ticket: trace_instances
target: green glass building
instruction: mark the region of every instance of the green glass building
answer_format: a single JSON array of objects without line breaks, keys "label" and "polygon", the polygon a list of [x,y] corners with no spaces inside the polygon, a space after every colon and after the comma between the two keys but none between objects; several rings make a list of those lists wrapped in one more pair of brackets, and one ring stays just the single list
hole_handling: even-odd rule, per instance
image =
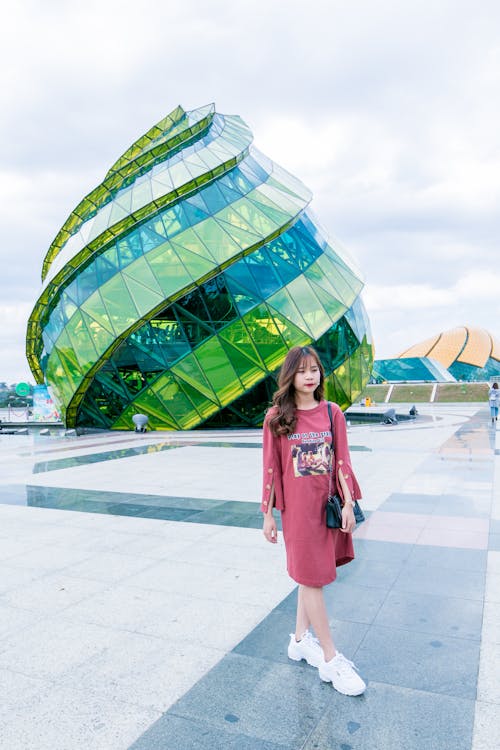
[{"label": "green glass building", "polygon": [[369,324],[360,296],[363,283],[351,260],[338,245],[329,241],[310,213],[311,192],[299,181],[254,148],[252,133],[239,116],[220,115],[212,105],[188,112],[179,107],[137,140],[111,168],[101,184],[79,203],[56,236],[43,261],[41,293],[28,322],[26,354],[37,383],[47,382],[68,427],[85,426],[131,430],[133,413],[148,414],[150,426],[159,430],[260,425],[275,386],[275,375],[291,346],[313,344],[321,355],[327,374],[326,395],[344,408],[359,396],[370,376],[373,353]]}]

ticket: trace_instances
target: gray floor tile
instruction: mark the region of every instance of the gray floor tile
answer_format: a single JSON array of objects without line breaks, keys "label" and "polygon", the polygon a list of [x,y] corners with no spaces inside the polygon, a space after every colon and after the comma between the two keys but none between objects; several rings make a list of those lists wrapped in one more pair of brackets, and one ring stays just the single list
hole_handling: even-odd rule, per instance
[{"label": "gray floor tile", "polygon": [[328,611],[331,617],[342,620],[368,624],[372,623],[387,595],[387,590],[380,588],[371,588],[347,582],[337,581],[324,588],[324,593]]},{"label": "gray floor tile", "polygon": [[381,512],[396,512],[419,513],[428,514],[434,512],[434,508],[441,495],[420,495],[409,493],[394,493],[387,499],[379,509]]},{"label": "gray floor tile", "polygon": [[367,560],[376,560],[399,563],[399,561],[408,559],[414,546],[408,544],[361,539],[355,539],[354,543],[355,549],[356,559]]},{"label": "gray floor tile", "polygon": [[375,625],[396,627],[423,633],[428,633],[438,636],[448,636],[464,638],[476,641],[480,641],[482,623],[483,605],[481,601],[447,598],[448,597],[391,591],[375,619]]},{"label": "gray floor tile", "polygon": [[376,626],[372,626],[356,654],[356,663],[363,678],[379,682],[474,700],[476,695],[476,684],[479,660],[479,643],[464,639],[436,636],[392,628]]},{"label": "gray floor tile", "polygon": [[337,571],[337,579],[336,583],[356,584],[369,587],[386,589],[390,589],[395,582],[404,564],[404,560],[391,561],[370,560],[358,557],[349,564],[339,567]]},{"label": "gray floor tile", "polygon": [[[290,746],[267,741],[239,733],[230,732],[220,728],[214,728],[200,719],[186,719],[169,712],[161,718],[140,738],[128,750],[290,750]],[[228,714],[226,720],[229,726],[233,724],[237,727],[238,722],[232,714]]]},{"label": "gray floor tile", "polygon": [[457,497],[442,496],[436,504],[434,513],[437,515],[461,516],[475,518],[489,518],[491,499],[488,492],[487,496],[476,495],[472,497],[465,496]]},{"label": "gray floor tile", "polygon": [[[349,583],[336,581],[324,588],[324,595],[326,604],[330,617],[345,621],[349,621],[368,624],[372,623],[387,595],[387,590],[380,588],[376,589]],[[297,603],[297,588],[278,605],[277,609],[288,611],[295,618]]]},{"label": "gray floor tile", "polygon": [[500,551],[500,534],[496,533],[490,533],[489,536],[488,545],[488,549],[491,551]]},{"label": "gray floor tile", "polygon": [[322,715],[331,687],[320,681],[316,670],[309,668],[300,669],[295,665],[281,665],[230,653],[173,706],[170,712],[190,720],[198,720],[201,715],[212,729],[230,731],[291,748],[300,748]]},{"label": "gray floor tile", "polygon": [[[283,610],[275,610],[267,617],[244,639],[233,649],[235,653],[294,666],[295,663],[288,659],[287,650],[289,635],[295,629],[295,617],[290,613]],[[338,649],[347,655],[353,655],[362,641],[368,629],[368,625],[330,619],[330,626]],[[306,668],[305,662],[301,662],[300,666]]]},{"label": "gray floor tile", "polygon": [[410,549],[408,560],[409,565],[424,566],[432,566],[436,568],[448,569],[458,571],[475,571],[483,574],[486,569],[487,563],[487,550],[464,549],[445,547],[440,547],[421,545],[415,545]]},{"label": "gray floor tile", "polygon": [[450,568],[441,568],[437,565],[430,564],[422,565],[417,565],[409,560],[403,567],[394,586],[394,590],[446,596],[466,599],[483,600],[485,576],[484,572],[472,570],[462,569],[458,572]]},{"label": "gray floor tile", "polygon": [[375,683],[371,683],[363,697],[354,699],[343,696],[333,690],[321,720],[301,750],[417,750],[470,750],[474,715],[474,701],[467,700]]}]

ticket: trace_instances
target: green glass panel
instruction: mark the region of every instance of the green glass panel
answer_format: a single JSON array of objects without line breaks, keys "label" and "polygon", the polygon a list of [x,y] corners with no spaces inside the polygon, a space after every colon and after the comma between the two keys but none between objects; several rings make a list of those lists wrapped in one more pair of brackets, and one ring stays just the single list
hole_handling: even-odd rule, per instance
[{"label": "green glass panel", "polygon": [[[172,243],[174,247],[185,248],[207,260],[213,263],[215,259],[209,251],[209,250],[200,239],[203,235],[205,228],[205,222],[202,222],[197,226],[198,234],[191,228],[177,235]],[[182,260],[182,254],[180,251],[179,256]]]},{"label": "green glass panel", "polygon": [[97,351],[101,352],[106,350],[114,340],[114,336],[96,320],[82,311],[82,315],[95,347]]},{"label": "green glass panel", "polygon": [[68,377],[76,382],[79,382],[81,378],[81,373],[80,366],[73,344],[68,334],[66,329],[57,340],[57,350],[60,357],[61,361],[67,372]]},{"label": "green glass panel", "polygon": [[[255,191],[257,199],[261,195],[262,195],[278,205],[280,209],[287,213],[289,217],[295,216],[298,212],[299,208],[296,202],[280,184],[277,188],[278,183],[272,184],[270,178],[267,182],[257,187]],[[302,201],[301,208],[305,205]]]},{"label": "green glass panel", "polygon": [[67,404],[73,395],[73,391],[72,382],[69,375],[59,357],[57,350],[53,350],[47,364],[46,376],[47,380],[55,390],[61,404]]},{"label": "green glass panel", "polygon": [[164,301],[163,295],[152,291],[152,290],[124,273],[123,272],[123,277],[141,317],[149,313],[152,309],[160,304]]},{"label": "green glass panel", "polygon": [[67,324],[66,331],[72,343],[73,349],[77,357],[79,363],[83,369],[87,369],[97,362],[97,353],[91,337],[80,312],[78,311]]},{"label": "green glass panel", "polygon": [[297,327],[290,321],[282,316],[277,312],[273,310],[273,316],[280,332],[280,334],[288,349],[294,346],[303,346],[311,343],[313,338],[304,330]]},{"label": "green glass panel", "polygon": [[231,401],[243,392],[243,387],[237,378],[236,374],[221,344],[216,338],[212,338],[197,348],[195,354],[199,364],[213,388],[221,404],[224,405]]},{"label": "green glass panel", "polygon": [[218,264],[220,264],[230,259],[240,252],[240,247],[222,228],[212,217],[201,224],[197,226],[196,234]]},{"label": "green glass panel", "polygon": [[313,282],[309,280],[309,283],[314,291],[330,318],[331,322],[335,322],[345,314],[347,308],[337,299],[333,296],[325,291]]},{"label": "green glass panel", "polygon": [[170,243],[165,243],[148,253],[147,260],[163,292],[164,296],[168,298],[173,294],[180,291],[194,282],[192,278],[174,250]]},{"label": "green glass panel", "polygon": [[208,260],[196,253],[194,253],[172,241],[172,244],[178,255],[181,258],[184,265],[191,276],[195,280],[202,278],[204,275],[213,271],[215,265],[213,260]]},{"label": "green glass panel", "polygon": [[235,212],[243,218],[248,224],[251,230],[260,235],[265,236],[274,232],[282,226],[283,222],[283,218],[278,222],[274,221],[271,214],[268,214],[254,204],[245,200],[234,205]]},{"label": "green glass panel", "polygon": [[123,272],[124,279],[130,277],[153,292],[158,295],[162,295],[162,290],[148,263],[144,257],[142,257],[126,268]]},{"label": "green glass panel", "polygon": [[221,229],[227,233],[238,247],[238,250],[245,249],[254,245],[262,241],[263,238],[254,232],[250,232],[236,225],[217,219]]},{"label": "green glass panel", "polygon": [[359,277],[341,261],[338,258],[333,252],[330,247],[326,247],[325,256],[331,263],[335,271],[335,277],[340,276],[351,290],[354,295],[358,295],[363,287],[363,283]]},{"label": "green glass panel", "polygon": [[[215,219],[231,226],[238,228],[244,232],[254,235],[255,239],[254,241],[258,241],[261,238],[258,230],[250,223],[249,218],[250,211],[244,209],[244,203],[241,207],[241,211],[236,210],[237,203],[234,203],[217,212]],[[256,213],[259,212],[257,208],[253,207]]]},{"label": "green glass panel", "polygon": [[275,223],[280,226],[289,221],[289,216],[286,212],[279,210],[279,207],[263,195],[254,191],[247,196],[249,201],[267,215]]},{"label": "green glass panel", "polygon": [[[325,255],[323,255],[318,258],[317,262],[323,270],[325,275],[328,279],[333,289],[333,293],[346,307],[350,307],[356,296],[351,287],[345,280],[341,274],[338,266],[329,258]],[[322,282],[321,286],[325,286]]]},{"label": "green glass panel", "polygon": [[319,336],[330,327],[331,321],[308,282],[304,276],[300,276],[289,284],[287,288],[296,305],[300,311],[308,327],[314,337]]},{"label": "green glass panel", "polygon": [[74,363],[73,358],[73,352],[67,349],[55,349],[54,351],[57,355],[66,375],[66,382],[60,385],[60,387],[68,387],[68,391],[72,396],[76,387],[78,386],[81,381],[82,377],[81,371],[77,364]]},{"label": "green glass panel", "polygon": [[267,299],[267,302],[270,306],[274,310],[280,313],[289,320],[293,322],[299,328],[312,335],[307,324],[299,311],[287,289],[283,288]]},{"label": "green glass panel", "polygon": [[101,287],[101,295],[108,315],[113,327],[118,335],[135,323],[140,316],[122,277],[121,274],[117,274],[114,278],[109,280],[106,284]]},{"label": "green glass panel", "polygon": [[191,354],[183,358],[183,359],[171,368],[172,372],[180,379],[189,384],[207,399],[217,402],[217,396],[205,376],[194,354]]},{"label": "green glass panel", "polygon": [[187,383],[178,378],[179,385],[186,396],[193,405],[197,412],[200,418],[204,420],[219,410],[220,406],[204,396],[204,395]]},{"label": "green glass panel", "polygon": [[242,319],[237,319],[228,326],[219,332],[219,337],[222,341],[226,341],[232,346],[236,348],[245,355],[246,358],[253,362],[253,364],[260,368],[264,368],[264,363],[250,338],[249,333]]},{"label": "green glass panel", "polygon": [[200,419],[192,404],[183,392],[175,378],[169,373],[165,373],[151,388],[179,426],[180,429],[190,429],[199,423]]},{"label": "green glass panel", "polygon": [[264,378],[267,374],[263,369],[256,366],[254,362],[250,360],[240,351],[225,341],[221,340],[222,345],[234,369],[245,389],[248,389]]},{"label": "green glass panel", "polygon": [[286,321],[283,320],[279,321],[279,327],[269,309],[266,305],[262,304],[257,307],[245,315],[243,319],[251,338],[268,369],[272,371],[280,365],[286,355],[287,351],[284,341],[280,334],[280,330],[286,329]]},{"label": "green glass panel", "polygon": [[105,329],[112,334],[116,333],[114,332],[113,327],[99,291],[96,291],[89,297],[81,307],[82,312],[89,315],[90,317],[94,319]]},{"label": "green glass panel", "polygon": [[175,415],[168,409],[166,409],[166,405],[155,388],[155,384],[145,390],[133,401],[138,411],[142,411],[155,418],[155,420],[160,421],[166,417],[174,420],[177,424],[181,424],[175,419]]},{"label": "green glass panel", "polygon": [[61,304],[66,320],[70,320],[73,315],[77,309],[77,305],[75,303],[64,291],[61,295]]}]

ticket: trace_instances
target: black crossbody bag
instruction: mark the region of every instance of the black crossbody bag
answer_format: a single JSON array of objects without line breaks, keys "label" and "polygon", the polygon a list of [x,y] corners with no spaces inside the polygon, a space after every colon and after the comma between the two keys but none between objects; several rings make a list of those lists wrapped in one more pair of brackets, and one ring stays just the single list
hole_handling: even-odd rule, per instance
[{"label": "black crossbody bag", "polygon": [[[331,428],[332,441],[331,445],[330,460],[329,483],[328,497],[326,505],[326,526],[330,528],[342,528],[342,502],[339,494],[332,494],[332,475],[334,463],[334,434],[332,412],[331,405],[329,401],[327,404]],[[354,501],[353,509],[356,525],[362,522],[366,519],[357,500]]]}]

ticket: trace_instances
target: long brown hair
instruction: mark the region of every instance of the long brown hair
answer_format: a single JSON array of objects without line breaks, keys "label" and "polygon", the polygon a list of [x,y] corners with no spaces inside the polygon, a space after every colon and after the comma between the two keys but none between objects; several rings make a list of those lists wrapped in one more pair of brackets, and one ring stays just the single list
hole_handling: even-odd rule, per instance
[{"label": "long brown hair", "polygon": [[295,390],[293,383],[296,373],[306,359],[312,358],[318,366],[320,373],[320,381],[314,392],[314,397],[318,402],[322,400],[324,393],[324,369],[316,351],[310,346],[297,346],[290,349],[281,368],[278,380],[278,388],[273,397],[273,406],[277,409],[276,414],[269,419],[269,426],[274,435],[286,435],[294,432],[297,419],[296,413]]}]

